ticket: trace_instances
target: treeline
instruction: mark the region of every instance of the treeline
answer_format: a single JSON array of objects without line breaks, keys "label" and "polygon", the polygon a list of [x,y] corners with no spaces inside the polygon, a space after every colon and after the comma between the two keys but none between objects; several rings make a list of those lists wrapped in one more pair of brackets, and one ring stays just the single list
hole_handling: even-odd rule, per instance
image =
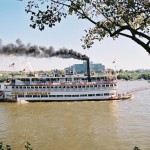
[{"label": "treeline", "polygon": [[129,72],[123,71],[125,72],[119,72],[118,76],[117,77],[118,79],[131,80],[138,80],[139,79],[150,80],[150,72],[141,72],[143,73],[139,72]]},{"label": "treeline", "polygon": [[8,79],[9,75],[6,73],[5,73],[1,75],[0,78],[0,82],[4,82]]},{"label": "treeline", "polygon": [[[129,71],[125,70],[127,71],[119,70],[118,73],[117,77],[118,79],[131,80],[137,80],[139,79],[150,80],[150,71],[141,72],[135,71]],[[5,82],[9,77],[10,79],[11,75],[6,73],[5,73],[1,75],[0,78],[0,82]],[[16,76],[22,76],[21,74],[17,73],[13,74]],[[30,76],[33,74],[29,73],[28,76]],[[98,73],[97,75],[99,75]]]}]

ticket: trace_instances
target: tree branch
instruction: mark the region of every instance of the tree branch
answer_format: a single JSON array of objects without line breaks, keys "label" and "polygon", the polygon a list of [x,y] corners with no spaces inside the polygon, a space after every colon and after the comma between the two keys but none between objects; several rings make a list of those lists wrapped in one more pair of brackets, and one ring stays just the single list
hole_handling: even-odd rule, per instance
[{"label": "tree branch", "polygon": [[[87,16],[81,8],[81,6],[79,10],[83,11],[82,12],[82,13],[73,7],[69,5],[62,3],[58,1],[50,0],[53,1],[55,3],[63,5],[69,7],[67,8],[72,8],[73,10],[78,12],[81,16],[83,16],[88,20],[94,24],[96,25],[97,23]],[[74,4],[76,5],[75,2]]]},{"label": "tree branch", "polygon": [[121,35],[127,37],[131,39],[140,45],[150,54],[150,49],[149,44],[145,44],[144,42],[136,38],[135,36],[131,36],[123,33],[118,33]]}]

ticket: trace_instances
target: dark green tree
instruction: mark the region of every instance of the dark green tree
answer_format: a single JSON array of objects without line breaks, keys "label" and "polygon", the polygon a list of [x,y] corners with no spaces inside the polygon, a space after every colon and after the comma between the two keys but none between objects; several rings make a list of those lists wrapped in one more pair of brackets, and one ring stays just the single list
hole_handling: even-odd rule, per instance
[{"label": "dark green tree", "polygon": [[88,48],[92,47],[95,39],[100,41],[105,37],[111,37],[114,39],[120,37],[118,36],[123,36],[128,38],[140,45],[150,54],[150,38],[149,34],[150,24],[150,4],[149,0],[30,0],[26,6],[25,11],[31,15],[31,22],[30,26],[33,28],[39,28],[41,31],[44,30],[45,26],[53,27],[56,23],[60,22],[64,18],[65,18],[69,15],[75,14],[79,19],[87,20],[93,24],[93,27],[87,30],[85,30],[86,34],[81,40],[84,41],[83,48]]}]

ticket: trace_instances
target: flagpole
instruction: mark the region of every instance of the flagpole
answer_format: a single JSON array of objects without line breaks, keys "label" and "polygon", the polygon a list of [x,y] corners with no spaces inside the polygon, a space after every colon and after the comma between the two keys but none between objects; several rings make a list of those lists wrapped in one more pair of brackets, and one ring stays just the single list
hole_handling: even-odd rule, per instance
[{"label": "flagpole", "polygon": [[113,61],[114,65],[115,73],[116,81],[117,79],[117,69],[116,64],[116,60]]},{"label": "flagpole", "polygon": [[14,71],[14,67],[15,63],[13,63],[9,65],[9,68],[13,68],[9,71],[13,72],[11,73],[12,75],[12,77],[14,77],[14,73],[13,75]]}]

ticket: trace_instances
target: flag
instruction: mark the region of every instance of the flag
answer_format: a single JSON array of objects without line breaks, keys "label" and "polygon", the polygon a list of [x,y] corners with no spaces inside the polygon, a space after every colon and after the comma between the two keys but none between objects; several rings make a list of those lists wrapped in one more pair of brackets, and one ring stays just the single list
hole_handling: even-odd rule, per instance
[{"label": "flag", "polygon": [[14,67],[15,64],[13,63],[8,66],[10,67]]},{"label": "flag", "polygon": [[115,61],[111,62],[114,63],[115,63]]}]

